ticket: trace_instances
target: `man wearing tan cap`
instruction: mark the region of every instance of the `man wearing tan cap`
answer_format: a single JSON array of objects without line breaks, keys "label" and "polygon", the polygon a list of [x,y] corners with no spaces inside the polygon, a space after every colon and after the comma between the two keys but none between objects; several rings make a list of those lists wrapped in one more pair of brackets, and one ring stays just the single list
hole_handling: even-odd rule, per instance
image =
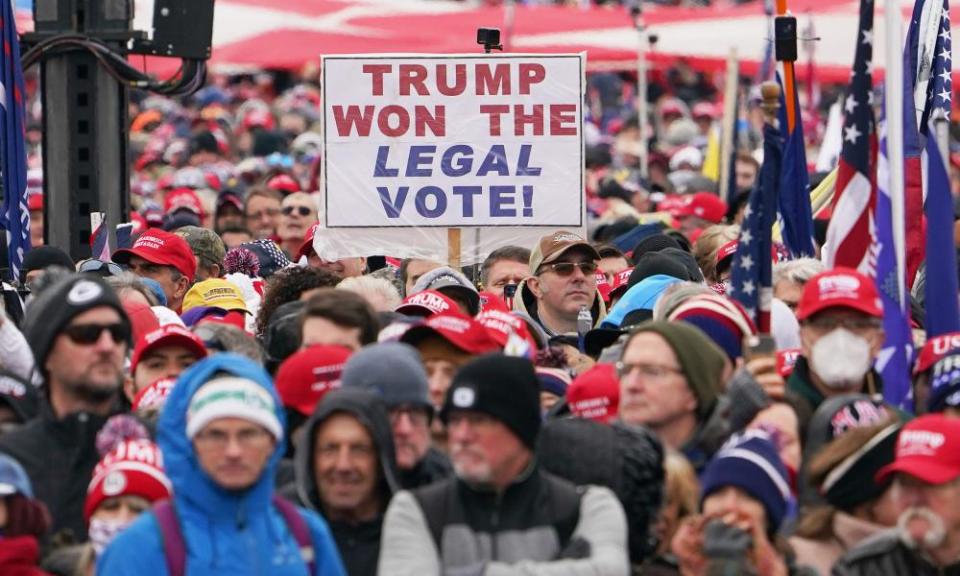
[{"label": "man wearing tan cap", "polygon": [[577,321],[580,310],[585,307],[590,311],[594,327],[607,315],[603,300],[598,294],[595,274],[600,256],[589,243],[575,234],[565,231],[558,231],[541,238],[531,253],[529,264],[530,276],[519,285],[514,305],[515,310],[528,314],[551,336],[578,333]]}]

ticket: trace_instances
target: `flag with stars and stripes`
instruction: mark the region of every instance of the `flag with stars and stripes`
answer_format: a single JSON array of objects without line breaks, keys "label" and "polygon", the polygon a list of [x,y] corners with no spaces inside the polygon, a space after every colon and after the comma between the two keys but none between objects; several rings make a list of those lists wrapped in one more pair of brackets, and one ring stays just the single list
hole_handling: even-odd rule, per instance
[{"label": "flag with stars and stripes", "polygon": [[772,228],[777,212],[777,201],[782,163],[783,140],[779,130],[769,124],[764,124],[764,157],[758,181],[750,195],[748,204],[744,211],[737,251],[734,257],[732,268],[730,296],[741,303],[761,333],[770,333],[770,308],[772,300]]},{"label": "flag with stars and stripes", "polygon": [[825,262],[828,268],[843,266],[853,268],[869,276],[874,276],[875,265],[871,249],[875,234],[873,216],[876,199],[876,139],[873,109],[872,75],[874,3],[870,0],[861,0],[856,49],[849,90],[844,102],[843,140],[831,216],[824,248]]},{"label": "flag with stars and stripes", "polygon": [[952,46],[948,0],[918,0],[911,23],[911,33],[915,27],[920,31],[914,36],[908,36],[908,49],[917,56],[910,68],[905,68],[915,81],[914,103],[919,117],[919,130],[924,149],[922,160],[925,178],[926,252],[926,280],[925,285],[926,331],[929,338],[960,330],[960,307],[958,303],[958,281],[956,255],[953,232],[953,204],[947,167],[937,142],[937,125],[949,126],[952,97]]},{"label": "flag with stars and stripes", "polygon": [[8,0],[0,1],[0,34],[2,38],[3,52],[0,56],[0,104],[3,108],[0,118],[0,150],[3,185],[3,207],[0,213],[0,227],[6,230],[9,270],[12,278],[18,279],[24,255],[30,248],[30,222],[27,201],[27,171],[25,134],[24,83],[20,57],[20,49],[12,3]]},{"label": "flag with stars and stripes", "polygon": [[[884,343],[876,359],[875,368],[882,376],[884,400],[891,404],[910,411],[910,363],[913,351],[908,309],[905,291],[901,291],[900,277],[893,231],[893,211],[890,193],[890,180],[885,122],[882,118],[878,128],[880,138],[877,177],[878,193],[875,214],[877,226],[876,242],[877,260],[875,283],[883,304]],[[888,112],[884,108],[884,113],[900,114],[902,110],[892,110]]]}]

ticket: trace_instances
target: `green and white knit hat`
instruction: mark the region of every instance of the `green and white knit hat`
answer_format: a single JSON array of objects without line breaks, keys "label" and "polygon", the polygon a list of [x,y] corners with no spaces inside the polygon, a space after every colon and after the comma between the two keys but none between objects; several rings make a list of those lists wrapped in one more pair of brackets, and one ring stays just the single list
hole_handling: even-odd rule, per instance
[{"label": "green and white knit hat", "polygon": [[233,376],[224,376],[211,380],[199,388],[192,398],[188,407],[186,433],[188,438],[192,440],[197,433],[214,420],[222,418],[237,418],[244,419],[264,427],[278,442],[283,436],[283,430],[276,413],[276,406],[273,398],[268,391],[251,380]]}]

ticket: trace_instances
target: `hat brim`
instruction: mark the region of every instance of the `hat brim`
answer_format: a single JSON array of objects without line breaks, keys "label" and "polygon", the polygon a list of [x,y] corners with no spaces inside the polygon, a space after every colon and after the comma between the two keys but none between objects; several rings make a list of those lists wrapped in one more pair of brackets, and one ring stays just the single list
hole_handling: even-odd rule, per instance
[{"label": "hat brim", "polygon": [[480,300],[479,293],[476,291],[458,284],[451,284],[446,286],[434,287],[432,289],[452,298],[457,299],[464,299],[469,307],[469,311],[472,316],[476,316],[480,311]]},{"label": "hat brim", "polygon": [[7,483],[0,483],[0,496],[7,496],[19,493],[17,489],[13,484]]},{"label": "hat brim", "polygon": [[167,259],[160,257],[157,252],[153,251],[147,252],[132,248],[124,248],[114,251],[111,256],[111,260],[116,263],[123,265],[128,265],[132,256],[136,256],[152,264],[176,267],[175,265]]},{"label": "hat brim", "polygon": [[883,483],[893,474],[898,473],[908,475],[927,483],[937,485],[946,483],[960,477],[960,470],[956,466],[928,458],[913,458],[908,457],[898,459],[892,463],[880,469],[877,473],[875,479],[876,483]]},{"label": "hat brim", "polygon": [[854,310],[875,318],[883,318],[883,311],[871,303],[847,298],[833,300],[819,300],[802,309],[798,310],[797,317],[798,321],[803,321],[822,311],[837,308],[844,308]]},{"label": "hat brim", "polygon": [[182,334],[176,333],[171,333],[159,339],[145,347],[136,357],[136,362],[131,364],[131,374],[135,372],[136,368],[145,355],[159,348],[173,346],[183,347],[196,355],[198,359],[202,359],[208,355],[208,351],[202,343],[192,339]]},{"label": "hat brim", "polygon": [[407,316],[426,318],[434,315],[437,312],[427,307],[419,304],[409,303],[407,304],[402,304],[396,307],[393,311],[400,314]]},{"label": "hat brim", "polygon": [[[578,248],[586,251],[596,260],[600,260],[601,258],[600,254],[592,245],[585,241],[581,242],[575,242],[553,254],[549,258],[545,258],[540,264],[540,266],[554,262],[562,256],[570,251]],[[534,274],[536,271],[532,271]]]},{"label": "hat brim", "polygon": [[596,328],[587,332],[584,337],[584,349],[587,355],[595,359],[599,357],[603,350],[616,342],[623,334],[627,333],[626,330],[610,328]]}]

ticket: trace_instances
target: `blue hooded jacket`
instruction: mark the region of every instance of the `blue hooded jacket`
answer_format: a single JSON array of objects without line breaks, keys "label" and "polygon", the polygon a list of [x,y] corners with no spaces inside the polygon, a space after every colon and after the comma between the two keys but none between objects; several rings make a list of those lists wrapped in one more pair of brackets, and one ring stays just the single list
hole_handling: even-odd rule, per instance
[{"label": "blue hooded jacket", "polygon": [[[249,359],[233,354],[216,354],[193,365],[179,377],[163,409],[158,424],[158,442],[163,454],[166,472],[174,487],[174,503],[187,551],[185,574],[192,576],[213,574],[234,575],[307,575],[307,566],[302,560],[298,546],[282,516],[270,502],[274,493],[274,475],[285,444],[279,440],[263,474],[253,486],[241,492],[230,492],[219,487],[200,467],[191,442],[186,435],[186,416],[189,402],[198,389],[220,372],[252,380],[267,390],[274,399],[276,414],[282,424],[286,424],[282,404],[267,372]],[[153,513],[144,513],[111,543],[97,562],[97,574],[109,576],[124,575],[168,575],[160,528]],[[315,554],[314,575],[337,576],[346,574],[326,523],[315,513],[300,509],[312,536]]]}]

